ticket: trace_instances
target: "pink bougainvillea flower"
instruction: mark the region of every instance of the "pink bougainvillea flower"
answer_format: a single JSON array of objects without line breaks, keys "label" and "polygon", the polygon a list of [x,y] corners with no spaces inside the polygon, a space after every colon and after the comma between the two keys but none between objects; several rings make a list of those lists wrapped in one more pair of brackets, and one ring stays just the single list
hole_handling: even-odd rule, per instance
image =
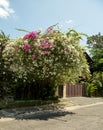
[{"label": "pink bougainvillea flower", "polygon": [[37,57],[36,54],[33,54],[32,56],[35,61]]},{"label": "pink bougainvillea flower", "polygon": [[28,39],[29,38],[29,34],[27,34],[22,38],[24,39]]},{"label": "pink bougainvillea flower", "polygon": [[46,43],[48,41],[45,39],[41,39],[40,42],[42,43]]},{"label": "pink bougainvillea flower", "polygon": [[54,48],[54,45],[50,42],[48,42],[49,48]]},{"label": "pink bougainvillea flower", "polygon": [[53,27],[51,26],[49,27],[48,27],[46,31],[47,33],[53,31]]},{"label": "pink bougainvillea flower", "polygon": [[37,32],[32,32],[29,34],[29,38],[33,38],[33,39],[37,38]]},{"label": "pink bougainvillea flower", "polygon": [[44,51],[45,56],[46,55],[49,55],[51,53],[48,51]]},{"label": "pink bougainvillea flower", "polygon": [[45,43],[43,43],[40,45],[40,49],[44,49],[45,47],[45,49],[50,48],[50,45]]},{"label": "pink bougainvillea flower", "polygon": [[47,49],[55,47],[49,42],[47,43],[43,43],[40,45],[40,49]]},{"label": "pink bougainvillea flower", "polygon": [[29,38],[33,39],[36,39],[38,35],[38,33],[33,31],[33,32],[30,33],[25,35],[23,38],[24,39],[31,39]]},{"label": "pink bougainvillea flower", "polygon": [[30,49],[30,45],[26,43],[24,45],[24,49],[25,51],[29,51]]},{"label": "pink bougainvillea flower", "polygon": [[50,44],[45,44],[45,46],[43,47],[47,48],[45,49],[50,48]]}]

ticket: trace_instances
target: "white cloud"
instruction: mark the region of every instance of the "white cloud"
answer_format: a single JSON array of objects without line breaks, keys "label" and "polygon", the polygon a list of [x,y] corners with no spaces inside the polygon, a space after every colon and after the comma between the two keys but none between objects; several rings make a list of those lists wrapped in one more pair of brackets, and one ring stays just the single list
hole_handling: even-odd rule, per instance
[{"label": "white cloud", "polygon": [[0,0],[0,18],[6,18],[10,16],[10,14],[14,13],[14,10],[11,8],[10,7],[9,1],[7,0]]},{"label": "white cloud", "polygon": [[70,20],[65,21],[65,23],[69,24],[74,22],[73,21],[73,20],[70,19]]},{"label": "white cloud", "polygon": [[62,23],[61,25],[60,23],[60,27],[63,27]]}]

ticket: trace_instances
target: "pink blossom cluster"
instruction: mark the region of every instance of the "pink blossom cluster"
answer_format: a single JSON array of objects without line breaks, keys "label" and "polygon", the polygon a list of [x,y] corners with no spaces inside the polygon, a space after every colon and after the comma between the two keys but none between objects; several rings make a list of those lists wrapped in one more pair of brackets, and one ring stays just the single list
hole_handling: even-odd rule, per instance
[{"label": "pink blossom cluster", "polygon": [[40,48],[41,49],[46,49],[53,48],[53,45],[48,41],[44,39],[40,40],[41,43]]},{"label": "pink blossom cluster", "polygon": [[24,39],[31,39],[29,38],[33,39],[36,39],[38,35],[38,33],[33,31],[33,32],[30,33],[25,35],[23,38]]},{"label": "pink blossom cluster", "polygon": [[[24,50],[28,52],[30,49],[30,45],[27,43],[25,43],[24,46]],[[37,55],[35,53],[32,55],[32,57],[35,61],[37,57]]]},{"label": "pink blossom cluster", "polygon": [[33,54],[32,57],[35,61],[37,57],[36,54]]},{"label": "pink blossom cluster", "polygon": [[44,43],[40,45],[40,48],[43,49],[43,48],[47,49],[51,48],[51,44],[47,43],[48,44]]},{"label": "pink blossom cluster", "polygon": [[41,39],[40,42],[42,43],[46,43],[48,41],[45,39]]},{"label": "pink blossom cluster", "polygon": [[24,45],[24,49],[25,51],[29,51],[30,49],[30,45],[26,43]]},{"label": "pink blossom cluster", "polygon": [[49,27],[48,27],[46,31],[47,33],[53,31],[53,27],[51,26]]},{"label": "pink blossom cluster", "polygon": [[45,55],[49,55],[50,53],[50,51],[45,51],[43,52]]}]

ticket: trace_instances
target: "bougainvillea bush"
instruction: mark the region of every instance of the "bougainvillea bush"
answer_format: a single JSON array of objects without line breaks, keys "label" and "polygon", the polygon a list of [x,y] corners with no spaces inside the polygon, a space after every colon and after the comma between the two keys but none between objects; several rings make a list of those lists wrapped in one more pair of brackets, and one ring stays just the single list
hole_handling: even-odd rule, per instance
[{"label": "bougainvillea bush", "polygon": [[6,36],[2,30],[0,33],[0,98],[1,100],[4,96],[5,94],[6,96],[7,92],[8,94],[11,86],[10,85],[12,81],[12,77],[11,79],[12,75],[12,70],[11,72],[8,65],[11,65],[9,64],[5,66],[5,61],[3,57],[3,52],[7,43],[9,40],[9,36]]},{"label": "bougainvillea bush", "polygon": [[32,85],[36,83],[37,83],[37,86],[42,86],[40,87],[49,86],[46,84],[51,84],[52,88],[55,86],[66,83],[67,82],[73,82],[77,80],[80,76],[86,77],[89,73],[89,69],[84,54],[84,49],[79,43],[81,38],[80,34],[73,30],[69,30],[68,32],[64,33],[59,30],[60,29],[55,29],[55,26],[50,26],[43,34],[40,30],[38,31],[33,31],[29,33],[22,37],[20,37],[14,40],[12,40],[6,45],[4,50],[3,53],[3,57],[5,61],[5,65],[10,65],[10,69],[13,73],[15,76],[15,81],[19,79],[21,81],[26,84],[33,83]]}]

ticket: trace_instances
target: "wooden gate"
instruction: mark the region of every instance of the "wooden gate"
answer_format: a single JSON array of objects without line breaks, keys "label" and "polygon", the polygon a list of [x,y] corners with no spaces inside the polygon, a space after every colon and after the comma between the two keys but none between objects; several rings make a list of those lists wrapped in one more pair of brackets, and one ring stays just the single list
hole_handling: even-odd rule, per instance
[{"label": "wooden gate", "polygon": [[[72,85],[68,83],[66,85],[66,94],[65,92],[66,97],[72,97],[85,96],[85,86],[82,84],[78,83],[74,85]],[[63,86],[59,86],[58,91],[58,95],[59,97],[63,97]]]},{"label": "wooden gate", "polygon": [[58,87],[58,91],[57,94],[58,92],[57,96],[62,98],[63,96],[63,85],[62,85]]}]

